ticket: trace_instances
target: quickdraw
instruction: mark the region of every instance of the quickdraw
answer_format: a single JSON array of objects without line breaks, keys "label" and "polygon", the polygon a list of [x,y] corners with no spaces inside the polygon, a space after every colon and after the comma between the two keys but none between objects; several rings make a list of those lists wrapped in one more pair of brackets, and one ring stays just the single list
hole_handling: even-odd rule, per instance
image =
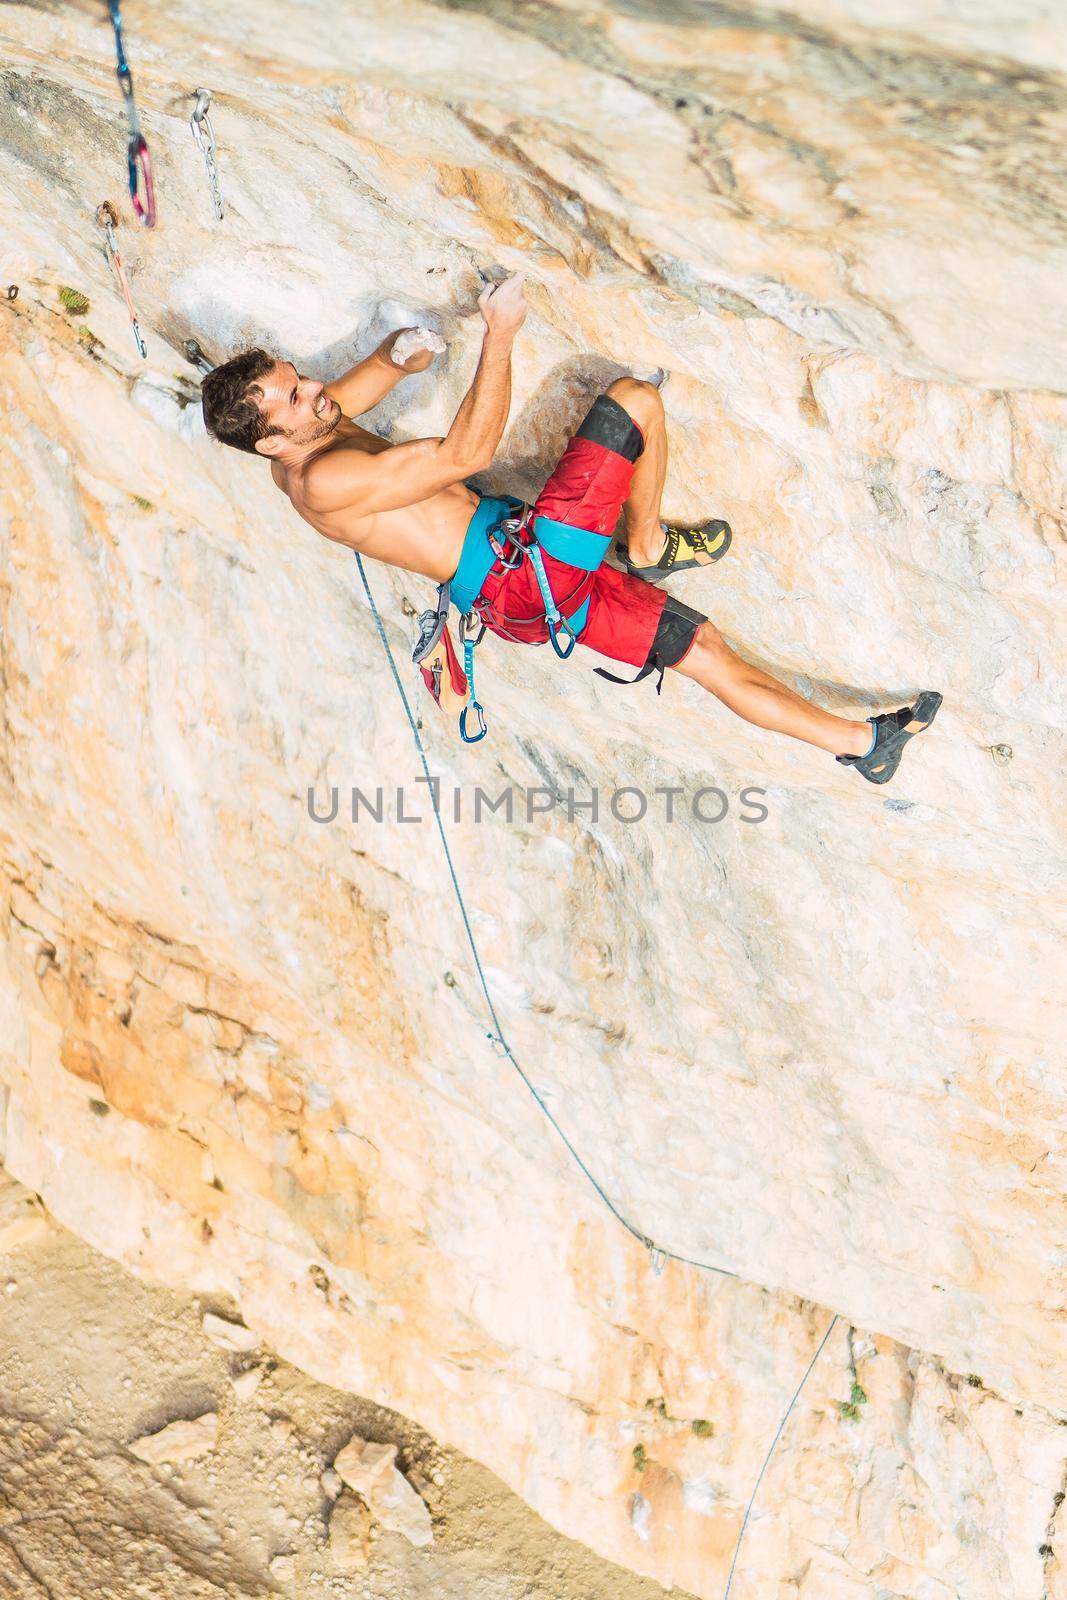
[{"label": "quickdraw", "polygon": [[[577,642],[577,634],[569,621],[560,612],[551,591],[539,546],[535,541],[525,548],[532,565],[545,609],[549,640],[558,657],[565,660],[570,656]],[[559,641],[566,635],[565,645]]]},{"label": "quickdraw", "polygon": [[215,155],[217,144],[209,114],[212,97],[211,91],[201,88],[196,91],[196,101],[190,120],[190,126],[195,140],[204,158],[216,219],[220,221],[224,219],[224,203]]},{"label": "quickdraw", "polygon": [[[459,720],[460,737],[467,743],[478,742],[487,735],[488,729],[483,707],[476,698],[474,674],[474,651],[484,635],[486,628],[483,622],[475,640],[468,636],[468,629],[472,624],[474,613],[462,616],[460,623],[460,639],[463,650],[465,675],[468,683],[470,700],[462,709]],[[467,718],[470,711],[476,712],[479,730],[471,734],[467,730]]]},{"label": "quickdraw", "polygon": [[123,263],[115,243],[114,230],[118,225],[119,219],[114,207],[106,200],[97,209],[95,216],[96,224],[103,236],[104,255],[117,281],[128,312],[137,349],[143,359],[147,359],[147,349],[140,330]]},{"label": "quickdraw", "polygon": [[134,210],[145,226],[151,228],[156,225],[156,211],[151,161],[147,145],[141,129],[139,115],[134,95],[132,79],[125,52],[121,14],[120,0],[107,0],[115,37],[118,81],[124,98],[129,130],[127,154],[129,190]]}]

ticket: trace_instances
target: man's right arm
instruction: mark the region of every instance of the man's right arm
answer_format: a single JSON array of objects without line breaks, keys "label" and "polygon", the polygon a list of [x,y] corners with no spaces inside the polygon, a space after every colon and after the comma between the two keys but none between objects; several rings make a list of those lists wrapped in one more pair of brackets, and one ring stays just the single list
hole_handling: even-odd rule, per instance
[{"label": "man's right arm", "polygon": [[478,302],[486,327],[476,375],[445,438],[412,441],[371,456],[351,449],[327,451],[312,463],[306,475],[305,492],[309,510],[327,513],[348,510],[363,516],[413,505],[489,466],[499,444],[510,408],[512,344],[525,315],[522,275],[515,275],[500,285],[487,287]]}]

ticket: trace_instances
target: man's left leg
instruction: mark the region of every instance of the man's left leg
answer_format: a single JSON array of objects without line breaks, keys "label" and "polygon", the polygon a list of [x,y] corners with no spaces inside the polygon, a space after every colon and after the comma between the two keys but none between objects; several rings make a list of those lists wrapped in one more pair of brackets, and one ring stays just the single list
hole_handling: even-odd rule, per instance
[{"label": "man's left leg", "polygon": [[760,669],[748,663],[730,649],[710,621],[698,626],[691,647],[673,669],[697,682],[738,715],[754,725],[808,742],[836,755],[864,756],[872,748],[872,729],[870,723],[843,718],[820,709]]}]

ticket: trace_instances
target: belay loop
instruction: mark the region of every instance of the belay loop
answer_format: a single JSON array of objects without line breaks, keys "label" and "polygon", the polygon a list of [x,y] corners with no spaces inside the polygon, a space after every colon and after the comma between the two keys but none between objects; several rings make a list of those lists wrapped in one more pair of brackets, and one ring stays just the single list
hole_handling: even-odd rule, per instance
[{"label": "belay loop", "polygon": [[147,228],[155,227],[156,211],[151,162],[147,145],[140,126],[139,115],[134,95],[132,77],[125,53],[120,0],[108,0],[108,6],[115,37],[118,82],[124,98],[129,130],[127,153],[129,192],[135,212]]}]

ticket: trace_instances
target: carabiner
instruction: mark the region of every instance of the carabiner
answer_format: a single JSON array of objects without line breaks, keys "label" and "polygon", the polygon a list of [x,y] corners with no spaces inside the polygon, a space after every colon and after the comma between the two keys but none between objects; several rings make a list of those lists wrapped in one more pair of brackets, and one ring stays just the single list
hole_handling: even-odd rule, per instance
[{"label": "carabiner", "polygon": [[134,210],[146,228],[153,228],[156,224],[156,207],[150,154],[144,136],[138,132],[136,138],[131,138],[128,148],[128,170],[130,194]]},{"label": "carabiner", "polygon": [[[459,728],[462,739],[468,744],[478,742],[487,735],[487,726],[483,708],[478,701],[473,700],[462,710],[459,721]],[[466,727],[468,712],[472,710],[478,714],[479,730],[476,734],[468,734]]]},{"label": "carabiner", "polygon": [[[558,626],[548,620],[548,629],[549,639],[556,654],[562,660],[567,659],[572,652],[577,642],[577,636],[567,618],[560,615],[558,619]],[[559,639],[565,630],[569,637],[566,649],[561,647]]]},{"label": "carabiner", "polygon": [[[477,610],[472,608],[461,620],[461,628],[460,633],[461,641],[464,645],[469,644],[472,650],[481,644],[487,629],[487,625]],[[468,637],[469,630],[471,630],[478,625],[478,635],[472,639]]]},{"label": "carabiner", "polygon": [[487,535],[488,541],[502,568],[506,571],[516,570],[522,563],[526,555],[526,548],[518,537],[524,524],[521,518],[509,518],[503,520],[494,530],[490,530]]}]

